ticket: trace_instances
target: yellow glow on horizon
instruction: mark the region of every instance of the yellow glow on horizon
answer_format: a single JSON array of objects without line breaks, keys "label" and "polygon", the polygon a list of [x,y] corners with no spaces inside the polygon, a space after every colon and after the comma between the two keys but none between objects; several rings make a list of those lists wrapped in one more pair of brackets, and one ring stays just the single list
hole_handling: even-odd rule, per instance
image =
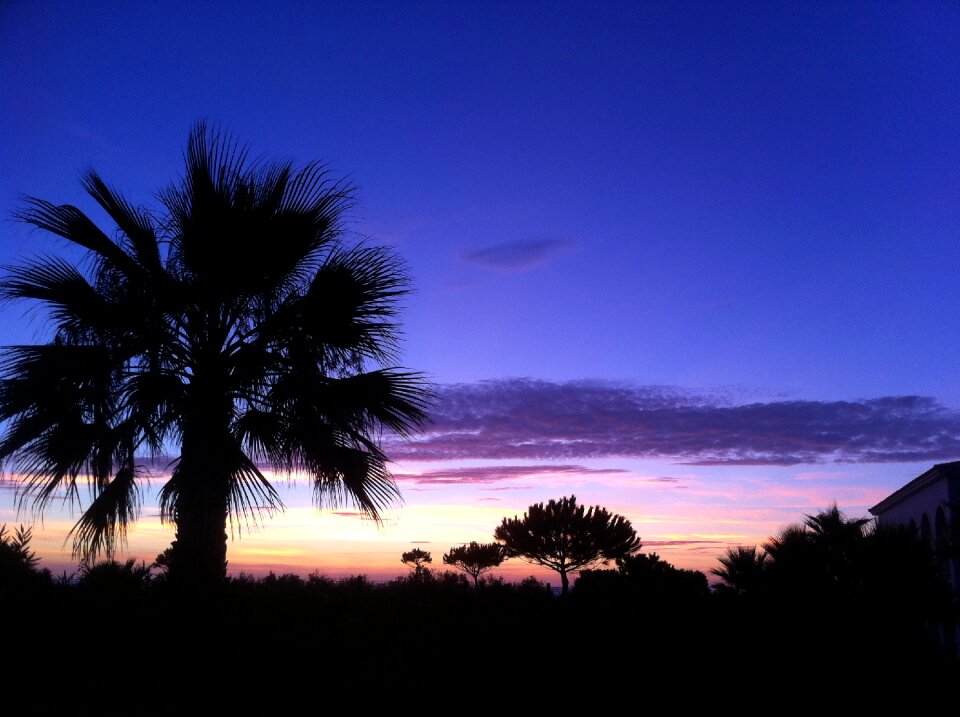
[{"label": "yellow glow on horizon", "polygon": [[[709,571],[729,545],[759,545],[787,524],[801,522],[804,516],[837,500],[870,503],[884,494],[884,488],[837,484],[833,473],[806,472],[798,482],[736,468],[717,479],[718,471],[701,475],[648,468],[628,473],[583,475],[565,474],[497,480],[495,484],[476,482],[437,485],[419,484],[409,478],[400,484],[406,503],[383,513],[381,523],[363,518],[351,508],[320,510],[309,504],[308,478],[269,473],[288,507],[256,526],[235,521],[227,548],[230,573],[294,572],[304,576],[314,572],[336,576],[363,574],[382,579],[407,573],[400,561],[400,554],[416,546],[433,553],[433,568],[443,570],[442,555],[451,548],[473,541],[492,542],[494,529],[506,517],[521,516],[532,504],[574,493],[582,504],[603,506],[630,519],[644,545],[643,552],[655,552],[679,567]],[[56,504],[43,522],[35,525],[33,547],[42,558],[41,566],[68,573],[75,570],[68,534],[78,515]],[[157,507],[148,495],[141,519],[130,527],[127,545],[116,558],[136,557],[149,563],[171,543],[175,527],[160,524]],[[30,517],[18,515],[11,501],[16,476],[8,476],[0,487],[0,522],[13,527]],[[495,573],[513,581],[534,573],[541,579],[556,580],[549,571],[519,560],[508,561]],[[443,465],[409,465],[404,473],[411,476]],[[669,474],[682,483],[658,482],[656,476]],[[158,481],[151,482],[148,492],[155,493]],[[617,467],[610,461],[597,467]]]}]

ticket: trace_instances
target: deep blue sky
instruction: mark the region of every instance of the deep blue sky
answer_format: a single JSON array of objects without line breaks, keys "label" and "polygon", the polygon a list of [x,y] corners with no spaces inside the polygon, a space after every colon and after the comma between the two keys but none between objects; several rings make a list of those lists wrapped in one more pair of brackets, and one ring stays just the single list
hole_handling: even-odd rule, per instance
[{"label": "deep blue sky", "polygon": [[[687,479],[737,483],[730,510],[746,510],[756,480],[785,485],[810,478],[782,467],[842,461],[861,465],[827,476],[866,488],[848,501],[861,508],[935,461],[960,457],[960,8],[955,2],[780,3],[684,2],[582,3],[11,2],[0,5],[0,212],[9,218],[22,192],[92,210],[76,179],[92,165],[136,202],[151,204],[154,191],[176,177],[189,129],[201,117],[231,130],[259,156],[304,162],[319,158],[359,187],[350,229],[394,246],[409,266],[416,289],[403,320],[407,335],[404,363],[446,383],[462,382],[438,413],[439,433],[469,424],[473,441],[434,454],[466,471],[470,461],[607,461],[599,468],[654,476],[672,461],[713,465],[682,468]],[[0,223],[0,264],[59,245],[15,222]],[[815,492],[776,493],[776,509],[789,516],[838,494],[826,483]],[[24,327],[18,308],[2,307],[2,344],[32,339],[39,324]],[[482,434],[491,425],[510,428],[511,436]],[[530,490],[522,500],[556,497]],[[646,393],[645,384],[675,387]]]},{"label": "deep blue sky", "polygon": [[[0,10],[0,90],[2,109],[0,208],[9,215],[20,192],[87,206],[75,181],[80,170],[93,165],[140,203],[176,175],[187,131],[200,116],[231,129],[259,155],[305,161],[320,157],[359,186],[355,230],[395,244],[409,263],[418,289],[407,315],[407,363],[446,381],[508,376],[627,379],[644,383],[739,387],[817,399],[921,392],[960,404],[957,386],[960,210],[960,11],[955,3],[746,3],[267,3],[11,3]],[[4,226],[3,262],[42,245],[22,228]],[[485,264],[483,249],[511,244],[498,254]]]}]

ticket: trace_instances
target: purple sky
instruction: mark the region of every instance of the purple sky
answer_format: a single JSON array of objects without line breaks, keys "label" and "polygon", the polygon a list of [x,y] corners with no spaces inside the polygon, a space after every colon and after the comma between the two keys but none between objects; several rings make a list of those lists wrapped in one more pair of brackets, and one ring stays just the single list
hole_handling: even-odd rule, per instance
[{"label": "purple sky", "polygon": [[[854,513],[935,462],[960,458],[960,281],[960,6],[952,3],[440,3],[13,3],[0,6],[0,211],[9,218],[23,193],[77,205],[99,218],[76,180],[91,165],[138,203],[151,204],[153,192],[176,177],[188,130],[201,117],[230,129],[260,156],[305,162],[319,157],[359,187],[350,227],[360,236],[393,245],[407,262],[416,288],[404,314],[406,366],[426,371],[443,387],[435,424],[419,443],[394,448],[409,514],[433,504],[503,507],[502,515],[574,490],[587,501],[619,505],[658,542],[694,540],[695,526],[659,528],[641,506],[672,502],[679,480],[698,486],[700,498],[671,503],[659,516],[711,515],[710,485],[728,497],[721,512],[780,511],[728,533],[747,539],[834,498]],[[63,247],[15,222],[2,223],[0,263]],[[3,345],[43,338],[43,323],[8,305],[0,313]],[[776,504],[757,503],[751,480],[782,492]],[[483,515],[473,533],[441,533],[457,543],[482,538]],[[10,501],[2,498],[0,520],[11,520]]]}]

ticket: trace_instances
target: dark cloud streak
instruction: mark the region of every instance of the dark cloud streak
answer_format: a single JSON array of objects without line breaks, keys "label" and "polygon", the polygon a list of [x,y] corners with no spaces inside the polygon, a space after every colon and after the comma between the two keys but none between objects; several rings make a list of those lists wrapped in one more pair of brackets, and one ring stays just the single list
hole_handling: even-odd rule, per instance
[{"label": "dark cloud streak", "polygon": [[516,271],[530,269],[546,262],[568,247],[568,243],[558,239],[543,239],[539,240],[518,241],[505,243],[465,252],[462,256],[463,260],[471,264],[502,271]]},{"label": "dark cloud streak", "polygon": [[[665,458],[692,465],[788,465],[821,463],[924,462],[960,458],[960,412],[947,408],[933,398],[914,396],[886,397],[852,401],[779,401],[738,405],[725,399],[668,389],[588,382],[559,383],[528,379],[509,379],[445,386],[427,432],[414,442],[388,445],[390,456],[402,460],[578,460],[610,457]],[[479,475],[473,467],[456,476],[454,471],[435,471],[433,482],[461,482],[464,477]],[[475,482],[490,482],[497,472],[523,470],[532,475],[530,467],[491,468]],[[553,472],[563,468],[583,468],[572,466],[547,466]]]},{"label": "dark cloud streak", "polygon": [[396,481],[412,481],[418,484],[488,484],[516,478],[527,478],[540,475],[550,475],[619,474],[627,472],[621,469],[593,469],[577,465],[529,465],[525,466],[495,466],[469,467],[431,470],[416,474],[394,474]]}]

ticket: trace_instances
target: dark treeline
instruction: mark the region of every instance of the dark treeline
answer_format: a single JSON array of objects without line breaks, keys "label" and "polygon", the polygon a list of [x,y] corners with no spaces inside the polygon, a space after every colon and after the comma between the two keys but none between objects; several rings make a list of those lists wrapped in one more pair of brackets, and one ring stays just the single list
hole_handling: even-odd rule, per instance
[{"label": "dark treeline", "polygon": [[[335,580],[321,576],[228,577],[219,593],[202,597],[175,593],[160,570],[133,561],[81,567],[74,580],[57,579],[41,569],[29,547],[29,534],[6,531],[0,553],[0,606],[7,621],[6,644],[26,660],[49,660],[49,655],[80,655],[115,676],[178,664],[184,681],[197,687],[213,667],[240,671],[248,680],[275,681],[283,675],[308,674],[332,686],[372,679],[375,685],[400,684],[409,679],[479,680],[472,689],[493,689],[504,674],[538,683],[562,673],[572,681],[602,680],[606,683],[658,675],[678,677],[715,689],[725,681],[750,677],[761,688],[831,685],[831,689],[873,690],[886,679],[935,679],[956,674],[957,664],[943,638],[956,620],[956,601],[938,576],[934,559],[909,532],[868,530],[834,511],[825,511],[799,526],[787,527],[760,549],[731,549],[715,571],[725,582],[711,590],[703,573],[678,569],[654,554],[636,553],[617,560],[614,568],[582,571],[568,596],[559,596],[533,577],[516,585],[486,576],[475,583],[464,573],[421,568],[389,583],[375,584],[363,577]],[[133,650],[139,657],[129,664],[121,658]]]}]

